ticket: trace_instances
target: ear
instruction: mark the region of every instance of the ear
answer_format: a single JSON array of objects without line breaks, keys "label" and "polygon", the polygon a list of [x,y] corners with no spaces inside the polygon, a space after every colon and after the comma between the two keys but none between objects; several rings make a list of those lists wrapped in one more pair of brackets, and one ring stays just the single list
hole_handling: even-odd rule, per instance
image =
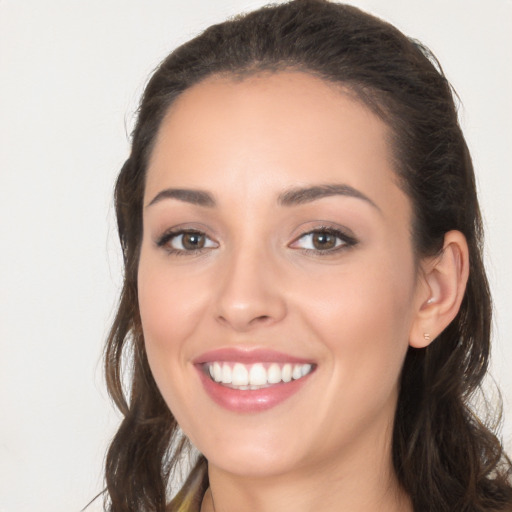
[{"label": "ear", "polygon": [[417,292],[417,308],[414,320],[411,326],[409,341],[410,346],[417,348],[423,348],[429,345],[450,323],[458,313],[465,292],[469,271],[469,256],[467,243],[463,234],[458,231],[451,231],[445,234],[443,249],[440,254],[432,258],[427,258],[421,262],[421,274]]}]

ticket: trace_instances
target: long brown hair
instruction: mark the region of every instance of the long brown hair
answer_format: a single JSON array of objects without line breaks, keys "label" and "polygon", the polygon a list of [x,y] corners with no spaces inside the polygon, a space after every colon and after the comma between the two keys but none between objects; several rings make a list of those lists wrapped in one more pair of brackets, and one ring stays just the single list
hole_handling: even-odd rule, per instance
[{"label": "long brown hair", "polygon": [[[167,506],[172,473],[188,444],[158,390],[149,367],[144,346],[137,300],[137,267],[142,234],[142,202],[147,163],[159,126],[170,105],[185,90],[212,75],[242,76],[262,71],[301,70],[348,87],[391,127],[396,172],[414,207],[414,245],[418,257],[435,254],[441,249],[446,231],[460,230],[469,244],[471,270],[464,299],[457,317],[429,348],[409,349],[403,369],[393,435],[393,463],[399,481],[412,500],[416,512],[512,510],[511,465],[493,431],[474,415],[467,402],[479,388],[488,367],[491,319],[491,299],[482,260],[482,224],[476,193],[472,162],[459,124],[452,89],[436,60],[424,46],[408,38],[391,25],[353,7],[321,0],[297,0],[261,9],[210,28],[169,55],[157,69],[144,91],[132,140],[131,154],[119,174],[115,191],[116,212],[125,268],[124,283],[116,317],[106,345],[105,369],[109,392],[124,417],[109,449],[106,462],[107,507],[110,512],[165,511]],[[202,478],[199,495],[207,485],[203,457],[175,501],[180,501],[194,479]],[[127,378],[130,383],[127,391],[122,384]]]}]

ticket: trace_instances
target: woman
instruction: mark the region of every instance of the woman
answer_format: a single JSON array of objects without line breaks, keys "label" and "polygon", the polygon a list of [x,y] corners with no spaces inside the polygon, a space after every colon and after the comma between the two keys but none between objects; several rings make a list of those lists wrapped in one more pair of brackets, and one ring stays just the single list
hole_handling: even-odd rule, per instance
[{"label": "woman", "polygon": [[[108,451],[106,475],[110,511],[275,510],[485,511],[512,510],[511,466],[497,438],[473,413],[467,403],[486,372],[489,353],[490,298],[481,256],[482,229],[471,161],[458,121],[450,85],[427,50],[384,22],[351,7],[319,0],[298,0],[261,10],[213,27],[173,52],[160,66],[146,87],[133,136],[132,151],[116,182],[116,209],[125,265],[125,280],[119,308],[105,351],[108,389],[125,417]],[[190,441],[201,453],[182,488],[169,504],[169,482]],[[131,389],[126,399],[122,384],[124,358],[131,362]]]}]

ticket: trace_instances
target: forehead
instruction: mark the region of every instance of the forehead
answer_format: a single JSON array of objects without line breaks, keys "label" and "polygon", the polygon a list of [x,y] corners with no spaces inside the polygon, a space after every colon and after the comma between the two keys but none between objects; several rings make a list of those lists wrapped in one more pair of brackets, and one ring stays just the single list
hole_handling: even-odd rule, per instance
[{"label": "forehead", "polygon": [[303,72],[280,72],[276,73],[263,73],[241,79],[218,77],[209,78],[185,91],[170,108],[161,125],[150,161],[146,185],[146,196],[158,193],[160,187],[177,186],[238,191],[238,196],[247,193],[278,194],[280,188],[292,185],[307,185],[320,182],[329,183],[340,182],[363,191],[367,195],[388,201],[401,192],[397,186],[398,180],[393,167],[393,157],[389,142],[389,127],[359,100],[352,91]]},{"label": "forehead", "polygon": [[285,149],[293,139],[303,149],[325,149],[330,141],[335,141],[338,145],[342,138],[349,146],[363,131],[367,136],[367,140],[379,144],[384,153],[388,153],[387,141],[389,130],[385,123],[363,104],[355,92],[342,85],[326,81],[305,72],[283,71],[279,72],[262,72],[244,77],[225,77],[213,76],[184,91],[170,107],[159,129],[156,146],[165,139],[163,143],[196,148],[214,142],[215,131],[223,132],[232,127],[231,140],[232,146],[246,142],[251,136],[253,145],[264,142],[262,134],[266,132],[268,145]]}]

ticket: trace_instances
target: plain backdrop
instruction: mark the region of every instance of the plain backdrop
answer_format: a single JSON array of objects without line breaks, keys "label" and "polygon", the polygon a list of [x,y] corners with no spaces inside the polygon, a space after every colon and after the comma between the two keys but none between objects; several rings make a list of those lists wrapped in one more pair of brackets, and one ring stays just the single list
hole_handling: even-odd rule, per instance
[{"label": "plain backdrop", "polygon": [[[78,512],[102,487],[102,465],[106,447],[119,419],[106,395],[101,366],[102,346],[112,317],[120,283],[121,269],[111,198],[114,178],[128,154],[128,141],[139,96],[150,72],[169,51],[211,24],[239,12],[263,5],[263,1],[235,0],[0,0],[0,512]],[[351,0],[355,4],[392,22],[407,34],[423,41],[433,50],[462,99],[461,120],[474,159],[487,232],[486,254],[496,309],[492,373],[504,393],[506,422],[502,435],[512,449],[512,271],[512,202],[512,1],[503,0]],[[90,510],[101,510],[99,501]]]}]

